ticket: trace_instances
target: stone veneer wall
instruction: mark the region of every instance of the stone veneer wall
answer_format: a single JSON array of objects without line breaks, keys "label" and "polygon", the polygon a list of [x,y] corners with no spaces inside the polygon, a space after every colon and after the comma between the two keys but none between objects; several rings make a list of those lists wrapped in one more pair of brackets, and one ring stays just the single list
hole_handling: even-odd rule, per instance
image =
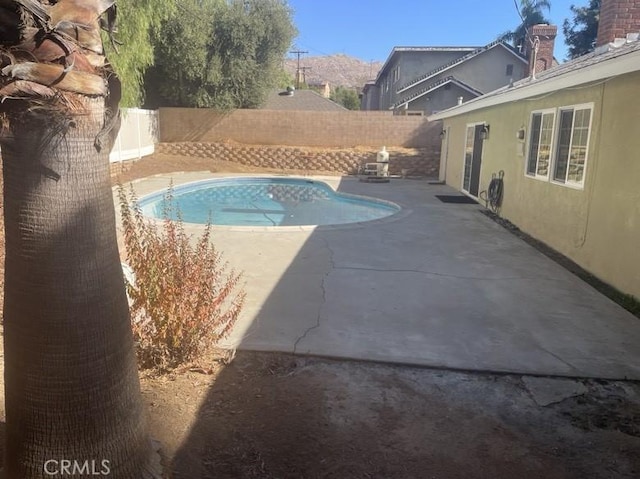
[{"label": "stone veneer wall", "polygon": [[[347,174],[356,174],[366,162],[376,162],[377,149],[354,148],[350,149],[310,149],[295,147],[255,145],[244,145],[221,143],[177,142],[159,144],[156,151],[160,153],[216,159],[250,166],[286,170],[298,170]],[[408,176],[438,177],[439,149],[434,147],[412,149],[400,148],[388,148],[390,155],[389,170],[391,175],[401,175],[403,168]]]}]

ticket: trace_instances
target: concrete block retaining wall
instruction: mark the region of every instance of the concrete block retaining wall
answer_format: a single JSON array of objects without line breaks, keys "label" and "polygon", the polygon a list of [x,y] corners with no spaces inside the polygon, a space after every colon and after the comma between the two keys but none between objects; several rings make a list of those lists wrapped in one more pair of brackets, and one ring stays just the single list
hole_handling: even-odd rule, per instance
[{"label": "concrete block retaining wall", "polygon": [[208,109],[162,108],[160,112],[160,142],[191,142],[214,143],[228,140],[251,145],[277,145],[336,148],[352,148],[357,146],[422,148],[434,145],[440,147],[441,123],[429,123],[426,117],[406,116],[395,116],[391,112],[369,111],[290,111],[268,110],[235,110],[227,113]]},{"label": "concrete block retaining wall", "polygon": [[[157,148],[158,153],[216,159],[250,166],[286,170],[296,170],[350,174],[356,174],[365,162],[375,162],[378,149],[372,148],[334,149],[310,149],[297,147],[254,145],[244,145],[221,143],[176,142],[159,144]],[[433,147],[411,149],[403,148],[388,148],[390,155],[389,169],[391,174],[400,175],[404,169],[407,175],[414,176],[437,177],[439,164],[439,150],[435,152]]]}]

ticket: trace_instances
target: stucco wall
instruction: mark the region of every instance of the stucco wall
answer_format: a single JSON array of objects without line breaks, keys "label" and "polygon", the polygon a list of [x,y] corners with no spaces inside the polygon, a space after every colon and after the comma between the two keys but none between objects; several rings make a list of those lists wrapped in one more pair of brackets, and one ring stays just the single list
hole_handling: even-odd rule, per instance
[{"label": "stucco wall", "polygon": [[455,60],[471,52],[469,51],[452,51],[409,52],[400,52],[400,78],[396,88],[413,81],[417,77],[431,71],[440,66]]},{"label": "stucco wall", "polygon": [[379,110],[380,90],[378,86],[371,84],[364,90],[362,95],[361,102],[360,106],[361,110]]},{"label": "stucco wall", "polygon": [[[444,76],[453,75],[460,80],[483,92],[489,92],[508,84],[511,78],[515,81],[519,80],[525,77],[527,64],[501,46],[497,46],[457,66],[449,71],[443,73]],[[513,65],[513,71],[512,75],[506,75],[506,66],[509,64]]]},{"label": "stucco wall", "polygon": [[597,145],[598,164],[592,170],[596,178],[589,215],[590,221],[586,239],[586,257],[589,261],[589,269],[604,276],[620,278],[618,286],[640,298],[640,98],[638,94],[638,85],[640,85],[640,72],[607,83],[604,88],[604,100],[601,122],[603,129]]},{"label": "stucco wall", "polygon": [[[448,146],[442,147],[447,162],[441,174],[449,185],[461,190],[466,124],[483,121],[490,125],[490,138],[484,142],[479,190],[486,190],[493,174],[503,169],[505,189],[501,214],[523,230],[561,252],[601,279],[623,291],[640,297],[640,162],[637,155],[640,150],[640,98],[637,94],[637,86],[640,82],[640,73],[633,73],[595,86],[558,92],[539,99],[529,99],[481,110],[444,121],[444,127],[450,127]],[[593,102],[591,134],[583,189],[577,189],[525,176],[526,145],[520,145],[515,134],[523,126],[529,135],[530,111]]]},{"label": "stucco wall", "polygon": [[[393,101],[400,101],[415,93],[419,93],[430,85],[447,77],[451,76],[482,92],[492,91],[508,84],[512,78],[515,82],[524,77],[527,64],[510,51],[498,45],[470,59],[443,71],[431,78],[410,88],[397,95],[393,95]],[[409,110],[423,110],[429,114],[457,105],[457,96],[463,96],[465,101],[476,97],[466,89],[455,95],[441,87],[427,94],[431,101],[426,101],[426,96],[422,96],[409,103]],[[513,66],[513,71],[511,75],[506,75],[506,68],[509,64]]]},{"label": "stucco wall", "polygon": [[165,142],[217,142],[229,140],[247,144],[333,147],[340,148],[358,146],[395,146],[411,148],[428,147],[439,143],[437,126],[430,125],[425,117],[394,116],[389,112],[340,111],[336,112],[257,110],[237,110],[227,113],[204,109],[162,108],[160,112],[160,141]]},{"label": "stucco wall", "polygon": [[[388,92],[383,92],[380,105],[381,109],[387,109],[396,102],[407,96],[412,90],[405,91],[397,95],[396,90],[406,84],[413,81],[418,77],[469,53],[464,51],[431,51],[429,52],[400,52],[397,56],[397,60],[390,65],[384,77],[381,77],[380,85],[383,86],[386,79],[390,79],[390,87]],[[395,83],[392,82],[393,78],[393,68],[399,64],[400,66],[400,79]],[[419,89],[425,87],[426,82],[417,87]]]},{"label": "stucco wall", "polygon": [[434,91],[415,100],[410,103],[410,110],[422,110],[427,115],[453,107],[458,104],[458,97],[462,96],[464,102],[469,101],[477,96],[453,83],[450,83],[448,89],[442,87]]}]

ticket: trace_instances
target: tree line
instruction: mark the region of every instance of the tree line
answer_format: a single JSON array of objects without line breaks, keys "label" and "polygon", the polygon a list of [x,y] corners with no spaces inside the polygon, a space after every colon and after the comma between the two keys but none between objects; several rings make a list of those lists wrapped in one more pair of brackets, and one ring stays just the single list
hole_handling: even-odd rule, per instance
[{"label": "tree line", "polygon": [[[596,41],[601,0],[589,0],[588,5],[580,7],[572,4],[570,8],[573,18],[564,20],[562,27],[565,38],[565,43],[569,48],[568,53],[569,59],[574,59],[594,50]],[[522,22],[514,29],[506,32],[499,36],[499,39],[510,42],[516,48],[523,48],[527,31],[532,26],[538,24],[551,23],[545,14],[551,10],[551,2],[547,0],[520,0],[520,4],[515,3]]]},{"label": "tree line", "polygon": [[220,109],[243,108],[256,108],[262,103],[270,89],[286,82],[283,60],[297,32],[292,19],[292,12],[285,0],[164,0],[120,0],[121,12],[117,36],[123,45],[108,47],[108,55],[123,80],[123,106],[143,105],[154,108],[160,106],[204,107]]},{"label": "tree line", "polygon": [[[277,86],[285,86],[290,80],[283,67],[284,58],[297,32],[292,17],[292,12],[286,0],[149,0],[119,0],[119,23],[115,37],[122,42],[105,41],[108,55],[123,82],[123,105],[156,108],[160,106],[203,107],[225,110],[236,108],[257,108],[264,101],[269,90]],[[574,18],[565,20],[562,26],[571,59],[592,51],[595,45],[601,0],[590,0],[587,6],[570,6]],[[522,45],[528,28],[538,23],[549,23],[546,13],[552,8],[550,0],[519,0],[518,11],[522,23],[498,37],[518,47]],[[332,93],[332,99],[350,109],[356,109],[360,106],[355,90],[343,88]]]}]

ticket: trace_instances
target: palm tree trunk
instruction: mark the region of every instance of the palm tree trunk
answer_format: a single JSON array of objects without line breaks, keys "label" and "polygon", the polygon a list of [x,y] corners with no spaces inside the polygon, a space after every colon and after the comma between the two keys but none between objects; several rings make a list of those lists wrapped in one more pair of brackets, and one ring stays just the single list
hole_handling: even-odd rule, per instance
[{"label": "palm tree trunk", "polygon": [[84,99],[88,113],[53,117],[33,110],[10,115],[10,131],[2,138],[6,247],[4,322],[6,423],[5,476],[9,479],[43,478],[60,465],[59,460],[77,461],[85,474],[74,474],[67,477],[87,477],[86,460],[94,471],[108,472],[112,478],[140,478],[148,467],[152,451],[142,404],[128,309],[118,251],[107,148],[97,151],[94,141],[103,124],[105,99]]},{"label": "palm tree trunk", "polygon": [[114,0],[0,0],[0,30],[8,33],[0,38],[0,117],[3,127],[0,137],[3,159],[6,250],[4,320],[6,437],[4,472],[5,479],[104,476],[127,479],[156,477],[156,453],[149,439],[138,377],[127,302],[117,246],[108,156],[118,129],[108,119],[118,117],[119,85],[103,55],[98,18],[105,15],[111,32],[115,18]]}]

